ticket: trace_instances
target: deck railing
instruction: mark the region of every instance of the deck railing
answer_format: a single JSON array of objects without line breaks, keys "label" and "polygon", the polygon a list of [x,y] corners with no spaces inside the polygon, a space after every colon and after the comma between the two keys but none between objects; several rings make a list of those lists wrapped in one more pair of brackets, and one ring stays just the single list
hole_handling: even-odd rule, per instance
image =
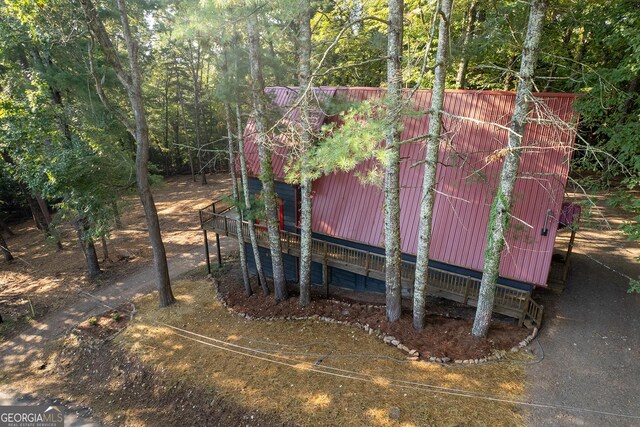
[{"label": "deck railing", "polygon": [[[325,266],[330,266],[381,280],[385,280],[385,256],[383,255],[318,239],[312,239],[312,260]],[[480,279],[473,277],[441,269],[429,267],[429,294],[476,307],[479,296]],[[530,291],[510,287],[498,284],[494,302],[494,312],[519,319],[520,324],[539,327],[542,320],[543,307],[531,299]],[[229,208],[219,213],[220,206],[213,203],[200,211],[201,227],[223,235],[237,238],[237,219],[227,217]],[[280,230],[282,252],[295,256],[300,256],[300,235],[292,232]],[[402,260],[401,275],[403,288],[412,293],[415,274],[415,263]],[[263,247],[270,247],[266,227],[257,225],[255,227],[258,244]],[[249,242],[248,222],[243,221],[242,225],[246,242]]]}]

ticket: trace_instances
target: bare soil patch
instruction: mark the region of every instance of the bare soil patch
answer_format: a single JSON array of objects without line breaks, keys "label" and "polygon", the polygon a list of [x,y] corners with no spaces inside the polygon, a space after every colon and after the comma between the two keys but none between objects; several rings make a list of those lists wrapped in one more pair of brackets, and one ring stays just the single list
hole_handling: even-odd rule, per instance
[{"label": "bare soil patch", "polygon": [[101,418],[106,425],[129,426],[176,426],[180,425],[199,426],[241,425],[246,426],[287,425],[272,414],[266,416],[249,408],[242,407],[223,397],[210,388],[195,387],[186,381],[167,375],[162,367],[143,363],[135,356],[118,345],[113,344],[112,340],[129,321],[130,306],[124,306],[116,310],[110,310],[82,323],[65,340],[55,358],[55,370],[50,374],[66,378],[65,390],[66,396],[91,407]]},{"label": "bare soil patch", "polygon": [[[109,258],[104,260],[101,245],[96,244],[103,274],[90,281],[85,274],[85,261],[74,232],[68,224],[64,224],[58,229],[65,249],[57,252],[54,245],[46,241],[42,232],[36,228],[31,220],[11,225],[16,235],[7,238],[7,243],[16,259],[11,264],[0,260],[0,313],[4,321],[0,326],[0,341],[13,336],[29,323],[42,318],[49,312],[60,310],[76,299],[79,292],[93,290],[120,280],[149,265],[152,257],[143,211],[137,196],[131,195],[120,206],[123,228],[113,230],[108,242]],[[226,194],[229,183],[228,174],[215,174],[210,176],[208,186],[192,182],[189,176],[171,177],[153,189],[168,257],[184,253],[189,248],[202,243],[197,210],[209,204],[213,199]]]},{"label": "bare soil patch", "polygon": [[451,359],[471,359],[482,358],[497,350],[509,350],[528,335],[531,331],[517,325],[513,319],[496,316],[493,320],[488,336],[484,338],[472,337],[471,331],[475,309],[442,299],[430,298],[428,302],[429,309],[426,320],[426,329],[417,332],[412,325],[411,310],[404,310],[400,319],[396,322],[391,323],[386,320],[385,307],[380,305],[357,302],[358,294],[341,292],[342,298],[325,299],[316,293],[310,305],[304,308],[299,306],[295,287],[289,289],[293,296],[282,302],[276,302],[272,295],[264,296],[259,287],[254,285],[254,294],[247,298],[240,284],[239,263],[235,261],[215,276],[219,281],[220,296],[235,311],[247,314],[254,318],[291,317],[305,317],[318,316],[351,323],[366,324],[396,338],[406,346],[419,351],[421,358],[432,356],[440,358],[447,357]]}]

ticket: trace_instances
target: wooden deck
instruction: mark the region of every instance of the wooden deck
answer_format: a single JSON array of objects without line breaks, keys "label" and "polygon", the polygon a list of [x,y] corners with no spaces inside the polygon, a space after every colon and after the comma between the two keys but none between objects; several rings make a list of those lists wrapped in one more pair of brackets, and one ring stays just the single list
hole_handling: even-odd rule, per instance
[{"label": "wooden deck", "polygon": [[[333,267],[380,280],[385,280],[385,256],[375,253],[317,239],[312,239],[312,260],[322,265],[324,285],[328,290],[327,267]],[[471,306],[477,306],[480,284],[480,279],[436,268],[429,268],[429,286],[428,291],[430,295],[451,300]],[[531,328],[541,326],[543,307],[531,299],[531,292],[497,284],[494,308],[494,312],[518,319],[520,324]],[[202,230],[212,231],[221,235],[237,238],[237,217],[229,205],[223,202],[216,202],[199,211]],[[300,255],[300,234],[281,230],[280,235],[282,252],[296,257]],[[412,294],[415,270],[414,262],[403,261],[401,269],[403,292]],[[262,227],[255,227],[259,246],[269,248],[267,230]],[[246,243],[249,242],[248,222],[243,221],[242,225]]]}]

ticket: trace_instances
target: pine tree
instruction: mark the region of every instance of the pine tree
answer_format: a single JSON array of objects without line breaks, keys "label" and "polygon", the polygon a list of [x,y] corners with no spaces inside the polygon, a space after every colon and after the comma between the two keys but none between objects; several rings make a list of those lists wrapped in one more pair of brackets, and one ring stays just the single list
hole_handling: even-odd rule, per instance
[{"label": "pine tree", "polygon": [[267,131],[266,117],[265,86],[262,74],[262,61],[257,19],[253,14],[247,21],[247,31],[249,42],[249,58],[250,62],[253,110],[256,132],[256,141],[260,162],[260,180],[262,184],[262,197],[264,202],[272,266],[275,298],[278,302],[288,299],[281,246],[277,203],[272,162],[272,150],[269,146]]},{"label": "pine tree", "polygon": [[437,53],[436,58],[435,77],[432,92],[427,147],[424,165],[424,172],[422,190],[422,199],[420,209],[420,220],[414,284],[413,317],[413,325],[415,329],[423,329],[425,321],[426,290],[428,283],[428,272],[429,250],[431,241],[432,221],[435,191],[435,183],[442,124],[442,110],[444,103],[448,43],[449,45],[449,25],[452,9],[453,0],[443,0],[441,5]]},{"label": "pine tree", "polygon": [[497,193],[492,205],[488,227],[484,264],[479,297],[472,334],[477,337],[485,337],[489,329],[493,307],[501,257],[505,242],[513,200],[513,191],[515,186],[522,150],[521,151],[529,109],[532,98],[533,78],[538,55],[548,0],[531,0],[528,25],[523,47],[513,116],[511,122],[507,146],[508,150],[503,162]]},{"label": "pine tree", "polygon": [[388,111],[385,135],[386,150],[385,155],[384,202],[384,238],[386,261],[386,311],[387,319],[392,322],[398,320],[401,314],[401,253],[400,230],[400,186],[399,182],[400,160],[400,118],[402,106],[402,58],[403,18],[404,0],[389,0],[388,24],[387,91],[386,99]]}]

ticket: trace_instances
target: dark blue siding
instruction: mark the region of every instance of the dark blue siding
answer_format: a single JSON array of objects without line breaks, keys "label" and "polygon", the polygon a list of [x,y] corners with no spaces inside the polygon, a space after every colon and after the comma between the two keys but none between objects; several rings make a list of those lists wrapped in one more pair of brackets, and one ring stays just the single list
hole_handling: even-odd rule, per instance
[{"label": "dark blue siding", "polygon": [[[297,261],[297,257],[292,256],[287,254],[283,254],[283,261],[285,272],[285,277],[288,282],[298,282]],[[273,277],[272,263],[269,250],[265,248],[259,248],[260,257],[265,275],[269,277]],[[247,243],[245,245],[247,257],[247,263],[250,274],[256,274],[256,269],[251,244]]]},{"label": "dark blue siding", "polygon": [[[286,231],[297,232],[297,227],[296,219],[297,213],[297,188],[289,184],[276,181],[275,184],[275,190],[278,197],[282,200],[283,216],[283,226]],[[262,190],[262,184],[260,180],[256,178],[249,178],[248,186],[250,194],[259,194]]]}]

